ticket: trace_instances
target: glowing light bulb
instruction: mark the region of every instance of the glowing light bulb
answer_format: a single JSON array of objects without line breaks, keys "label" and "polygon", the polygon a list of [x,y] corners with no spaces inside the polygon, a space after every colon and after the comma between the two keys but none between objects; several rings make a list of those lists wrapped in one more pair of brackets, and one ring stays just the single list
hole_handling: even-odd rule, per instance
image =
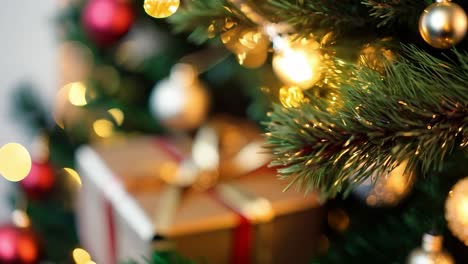
[{"label": "glowing light bulb", "polygon": [[313,86],[321,77],[321,54],[318,47],[318,43],[312,40],[304,39],[298,39],[300,40],[291,41],[282,46],[275,54],[273,58],[273,69],[280,80],[286,84],[298,86],[303,89],[307,89]]}]

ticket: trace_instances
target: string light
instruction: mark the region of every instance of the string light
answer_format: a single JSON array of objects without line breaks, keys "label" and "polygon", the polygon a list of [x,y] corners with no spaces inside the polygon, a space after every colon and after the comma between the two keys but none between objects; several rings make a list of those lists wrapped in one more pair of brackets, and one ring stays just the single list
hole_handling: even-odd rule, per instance
[{"label": "string light", "polygon": [[273,60],[273,69],[280,80],[286,84],[298,86],[303,89],[307,89],[313,86],[321,77],[321,55],[319,47],[319,43],[312,39],[301,38],[294,41],[294,37],[291,37],[287,40],[274,39],[274,47],[276,47],[276,51]]}]

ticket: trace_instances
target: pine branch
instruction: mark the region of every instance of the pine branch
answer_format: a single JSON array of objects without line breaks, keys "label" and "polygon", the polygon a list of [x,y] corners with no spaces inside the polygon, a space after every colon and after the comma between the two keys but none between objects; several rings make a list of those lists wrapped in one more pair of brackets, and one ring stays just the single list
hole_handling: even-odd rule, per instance
[{"label": "pine branch", "polygon": [[[302,35],[314,34],[320,36],[332,31],[339,35],[343,33],[347,34],[359,32],[371,32],[377,28],[388,27],[398,24],[416,25],[415,21],[425,7],[430,4],[428,0],[422,1],[400,0],[343,0],[339,1],[325,0],[310,1],[298,0],[270,0],[262,2],[245,0],[245,2],[268,20],[275,23],[286,23]],[[192,32],[190,36],[191,40],[199,44],[220,33],[224,30],[227,19],[235,23],[253,26],[252,22],[239,10],[227,0],[210,0],[206,1],[188,1],[185,9],[180,10],[169,19],[177,32],[186,31]]]},{"label": "pine branch", "polygon": [[[206,42],[210,38],[220,33],[225,26],[227,20],[233,21],[231,23],[236,23],[243,16],[239,13],[235,12],[235,10],[227,7],[227,4],[225,0],[205,0],[203,1],[187,1],[185,8],[180,10],[175,14],[169,18],[169,22],[173,24],[175,32],[192,31],[188,39],[198,44]],[[245,20],[244,23],[248,23]]]},{"label": "pine branch", "polygon": [[403,23],[408,23],[416,18],[418,18],[422,11],[427,6],[433,2],[431,1],[423,1],[401,0],[363,0],[362,4],[366,6],[370,9],[369,13],[371,17],[373,17],[380,21],[377,25],[377,27],[382,27],[396,22]]},{"label": "pine branch", "polygon": [[271,114],[268,137],[269,147],[275,156],[271,166],[281,166],[278,170],[282,178],[287,178],[306,190],[317,189],[326,197],[332,197],[343,191],[349,191],[356,185],[375,174],[384,176],[404,160],[408,160],[408,170],[414,170],[420,166],[423,172],[440,168],[446,155],[457,148],[466,150],[468,145],[468,60],[468,54],[455,52],[458,63],[449,59],[441,60],[413,47],[405,47],[403,53],[407,56],[396,63],[387,65],[385,78],[369,68],[355,68],[353,80],[342,85],[341,89],[342,106],[332,113],[327,111],[327,103],[320,101],[314,104],[304,104],[299,108],[288,109],[276,106]]},{"label": "pine branch", "polygon": [[311,33],[315,34],[318,32],[327,32],[331,30],[342,32],[354,28],[363,27],[367,20],[365,11],[357,0],[332,1],[326,0],[313,1],[281,0],[268,0],[267,4],[262,6],[264,13],[269,15],[270,20],[277,22],[286,22],[302,34],[306,35]]}]

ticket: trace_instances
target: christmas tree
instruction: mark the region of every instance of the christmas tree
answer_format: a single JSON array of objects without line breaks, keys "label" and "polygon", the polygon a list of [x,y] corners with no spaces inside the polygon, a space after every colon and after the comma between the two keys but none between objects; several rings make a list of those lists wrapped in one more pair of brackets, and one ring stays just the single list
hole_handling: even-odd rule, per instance
[{"label": "christmas tree", "polygon": [[[14,226],[6,226],[0,232],[0,238],[17,247],[14,259],[0,253],[3,263],[36,263],[40,259],[55,262],[93,263],[93,255],[104,249],[91,248],[91,257],[81,246],[104,244],[76,225],[75,216],[83,222],[105,220],[102,228],[119,229],[120,222],[141,219],[133,203],[144,204],[139,197],[141,189],[158,197],[149,208],[158,207],[157,227],[168,227],[159,215],[182,214],[186,197],[201,192],[216,196],[242,219],[233,233],[231,257],[221,260],[227,263],[282,263],[276,255],[285,257],[289,263],[298,263],[305,255],[310,263],[464,263],[468,261],[468,179],[467,156],[468,136],[468,44],[466,37],[468,4],[462,1],[354,0],[339,1],[270,0],[264,1],[228,0],[183,1],[169,0],[122,1],[116,0],[70,1],[57,17],[57,25],[63,41],[59,49],[62,82],[52,116],[37,102],[27,86],[18,88],[17,105],[26,122],[41,135],[29,175],[20,182],[21,190],[15,199]],[[264,132],[263,151],[272,155],[268,165],[279,177],[273,180],[283,187],[272,195],[299,193],[304,201],[316,201],[320,206],[303,205],[310,218],[297,216],[299,200],[284,208],[297,219],[285,221],[283,225],[312,235],[313,243],[296,244],[274,236],[262,238],[269,224],[278,229],[272,211],[281,217],[274,199],[244,198],[229,180],[255,171],[251,168],[242,170],[236,159],[257,143],[257,129],[243,123],[247,119],[256,122]],[[102,191],[111,202],[107,216],[82,216],[99,198],[80,198],[78,208],[74,207],[77,193],[93,194],[86,186],[111,170],[147,172],[143,164],[148,155],[178,161],[155,165],[170,193],[161,191],[154,179],[103,181]],[[176,237],[174,229],[150,235],[152,257],[144,261],[151,263],[204,263],[207,258],[192,259],[168,238]],[[135,252],[145,244],[123,244],[125,231],[109,234],[110,256],[104,262],[130,261],[140,263],[143,256],[120,260],[116,251],[136,248]],[[120,145],[136,135],[151,135],[150,141]],[[87,159],[93,153],[102,158],[105,170]],[[246,208],[230,204],[232,196],[254,206]],[[260,241],[237,239],[250,232],[262,237]],[[261,185],[238,183],[241,187],[261,192]],[[271,249],[249,252],[259,244],[272,244]],[[7,179],[13,173],[4,164],[0,170]],[[224,251],[222,243],[210,244],[212,251]],[[246,164],[260,155],[255,147],[255,155],[238,162]],[[207,243],[201,239],[186,243],[197,251],[196,243]],[[19,246],[22,235],[28,239],[30,246]],[[150,144],[155,145],[145,154],[139,153]],[[275,245],[280,245],[284,252],[275,252]],[[124,220],[111,217],[117,211]],[[290,236],[301,236],[291,231]]]}]

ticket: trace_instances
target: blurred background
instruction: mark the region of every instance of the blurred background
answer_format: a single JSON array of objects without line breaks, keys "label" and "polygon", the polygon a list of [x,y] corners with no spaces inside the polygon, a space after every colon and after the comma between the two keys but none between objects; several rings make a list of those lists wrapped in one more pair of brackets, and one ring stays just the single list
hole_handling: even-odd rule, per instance
[{"label": "blurred background", "polygon": [[[18,122],[19,116],[14,110],[15,106],[14,94],[15,89],[25,83],[33,83],[42,103],[50,110],[56,93],[58,85],[57,49],[59,42],[55,25],[55,18],[61,2],[57,0],[34,1],[20,0],[5,2],[0,11],[0,31],[2,35],[2,40],[0,44],[0,69],[2,73],[0,80],[0,146],[10,142],[18,142],[30,148],[34,137],[34,132],[25,128],[22,123]],[[6,197],[11,189],[10,183],[2,178],[0,182],[0,196],[0,219],[4,222],[8,220],[11,208]]]},{"label": "blurred background", "polygon": [[468,263],[468,170],[466,166],[468,139],[468,53],[466,1],[356,0],[345,1],[323,0],[310,1],[282,0],[255,1],[243,0],[18,0],[3,3],[0,16],[0,264],[74,263],[79,264],[115,264],[119,263],[184,264],[204,263],[257,264],[310,263],[316,264],[373,263],[445,264]]}]

